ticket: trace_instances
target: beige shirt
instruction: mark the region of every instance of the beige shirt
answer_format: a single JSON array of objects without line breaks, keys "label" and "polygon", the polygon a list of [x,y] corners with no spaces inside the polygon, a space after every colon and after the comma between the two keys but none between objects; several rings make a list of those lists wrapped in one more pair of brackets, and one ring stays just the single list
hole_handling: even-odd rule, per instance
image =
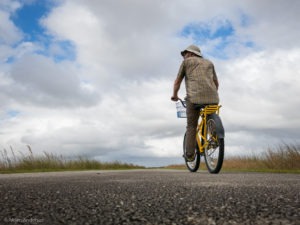
[{"label": "beige shirt", "polygon": [[187,58],[183,61],[181,65],[178,73],[178,77],[180,76],[185,78],[185,82],[187,97],[189,101],[195,104],[210,104],[219,103],[219,98],[217,88],[213,80],[218,80],[216,73],[214,69],[214,65],[209,60],[199,57],[194,56]]}]

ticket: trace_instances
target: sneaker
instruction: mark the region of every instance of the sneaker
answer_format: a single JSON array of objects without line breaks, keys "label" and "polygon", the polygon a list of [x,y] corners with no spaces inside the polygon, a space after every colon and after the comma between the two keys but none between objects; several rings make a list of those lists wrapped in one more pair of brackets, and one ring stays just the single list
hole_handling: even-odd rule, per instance
[{"label": "sneaker", "polygon": [[194,161],[195,157],[195,153],[193,153],[189,154],[191,153],[187,153],[184,155],[183,156],[187,162],[191,162]]}]

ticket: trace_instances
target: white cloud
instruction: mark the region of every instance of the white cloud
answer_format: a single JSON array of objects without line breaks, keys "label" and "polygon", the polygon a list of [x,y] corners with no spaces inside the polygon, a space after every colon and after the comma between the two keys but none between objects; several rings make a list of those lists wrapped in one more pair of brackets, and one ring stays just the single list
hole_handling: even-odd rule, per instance
[{"label": "white cloud", "polygon": [[298,46],[299,48],[300,32],[298,26],[300,2],[296,0],[292,0],[287,2],[282,0],[268,1],[259,1],[261,2],[247,1],[241,5],[244,6],[243,10],[248,12],[251,17],[251,21],[249,25],[246,29],[243,29],[243,32],[250,36],[253,41],[257,43],[263,48],[275,48],[290,49]]},{"label": "white cloud", "polygon": [[[197,1],[102,1],[64,0],[40,21],[52,41],[47,48],[38,42],[22,42],[22,33],[11,23],[9,15],[17,8],[1,11],[5,24],[0,28],[8,31],[0,37],[6,42],[1,44],[0,85],[2,91],[0,95],[1,104],[0,113],[0,147],[11,145],[17,148],[30,144],[34,151],[43,151],[73,155],[86,155],[105,160],[123,160],[148,165],[172,164],[181,162],[181,144],[185,128],[185,120],[176,118],[175,104],[169,100],[172,93],[172,88],[181,60],[179,52],[194,41],[192,37],[184,37],[179,35],[183,28],[192,23],[214,24],[216,30],[226,20],[234,27],[234,33],[224,51],[229,55],[230,59],[211,58],[215,64],[220,82],[221,114],[226,130],[226,154],[258,151],[282,138],[289,141],[299,141],[297,129],[300,125],[299,113],[299,81],[300,69],[298,64],[300,43],[299,32],[295,27],[299,5],[296,0],[291,4],[285,1],[263,1],[255,4],[251,1],[210,1],[205,3]],[[74,47],[75,59],[56,61],[55,54],[64,55],[60,41],[69,41]],[[207,40],[206,45],[200,46],[205,55],[218,44],[220,40]],[[21,113],[13,117],[8,114],[11,109]],[[254,46],[246,47],[241,43],[252,42]],[[8,57],[14,58],[13,62],[5,63]],[[180,93],[184,95],[184,85]]]},{"label": "white cloud", "polygon": [[49,106],[70,107],[95,104],[98,100],[97,92],[92,89],[83,88],[85,84],[81,85],[80,72],[76,66],[68,62],[55,63],[50,59],[40,55],[26,55],[17,61],[11,71],[11,82],[9,86],[3,86],[3,92],[6,93],[8,98],[13,98],[19,101],[21,100],[27,103],[39,104],[45,107]]},{"label": "white cloud", "polygon": [[[13,44],[21,40],[22,37],[22,33],[17,29],[10,19],[10,12],[5,11],[0,9],[0,22],[1,20],[0,27],[0,45],[3,44]],[[0,4],[0,7],[5,7],[5,4],[3,5]],[[15,8],[17,7],[13,7],[11,8]]]},{"label": "white cloud", "polygon": [[[222,81],[223,85],[221,91],[224,107],[223,111],[223,116],[225,124],[229,133],[227,137],[233,145],[234,140],[240,143],[241,139],[252,140],[247,146],[264,147],[287,140],[290,141],[299,142],[299,131],[296,130],[300,127],[300,118],[298,112],[300,104],[300,99],[295,96],[300,96],[300,68],[298,62],[300,59],[299,48],[292,50],[279,50],[254,53],[241,59],[237,59],[226,64],[222,70]],[[235,140],[235,135],[242,132],[247,135],[241,136]]]}]

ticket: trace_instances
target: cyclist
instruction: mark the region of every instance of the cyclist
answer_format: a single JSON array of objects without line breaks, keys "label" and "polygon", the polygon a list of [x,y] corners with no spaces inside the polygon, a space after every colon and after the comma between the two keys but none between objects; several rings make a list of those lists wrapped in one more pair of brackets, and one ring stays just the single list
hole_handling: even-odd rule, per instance
[{"label": "cyclist", "polygon": [[184,59],[181,65],[176,79],[174,83],[172,100],[179,101],[178,94],[182,80],[185,79],[186,93],[187,95],[185,99],[186,101],[187,126],[186,129],[186,155],[183,155],[187,161],[193,161],[195,156],[196,136],[196,131],[198,123],[199,117],[199,111],[201,107],[195,107],[195,104],[200,105],[219,104],[218,86],[219,87],[218,79],[212,62],[204,58],[203,57],[199,48],[195,45],[191,45],[181,52]]}]

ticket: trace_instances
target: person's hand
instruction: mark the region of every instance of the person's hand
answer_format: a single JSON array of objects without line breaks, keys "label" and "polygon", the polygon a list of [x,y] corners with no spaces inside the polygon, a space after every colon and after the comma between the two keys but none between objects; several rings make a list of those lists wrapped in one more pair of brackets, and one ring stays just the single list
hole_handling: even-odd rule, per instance
[{"label": "person's hand", "polygon": [[179,100],[178,96],[172,96],[171,99],[173,101],[178,101]]}]

